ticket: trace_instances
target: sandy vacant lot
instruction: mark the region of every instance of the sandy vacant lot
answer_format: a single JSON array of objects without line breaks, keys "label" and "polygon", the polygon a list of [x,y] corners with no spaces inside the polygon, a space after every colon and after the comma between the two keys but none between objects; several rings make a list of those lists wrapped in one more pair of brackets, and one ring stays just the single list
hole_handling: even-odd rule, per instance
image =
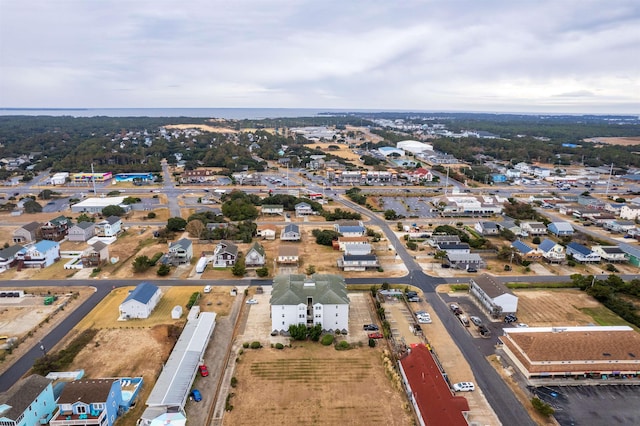
[{"label": "sandy vacant lot", "polygon": [[514,294],[518,296],[518,318],[520,322],[524,322],[531,326],[581,326],[591,324],[599,325],[597,320],[606,320],[607,325],[628,325],[625,321],[618,317],[593,298],[580,290],[563,289],[561,290],[515,290]]},{"label": "sandy vacant lot", "polygon": [[404,397],[400,391],[393,388],[384,371],[381,350],[364,347],[347,351],[336,351],[333,346],[326,347],[316,343],[294,343],[294,347],[281,350],[266,348],[244,351],[236,370],[237,386],[233,391],[234,395],[230,400],[235,409],[225,414],[225,424],[261,424],[265,425],[334,424],[352,425],[365,424],[408,425],[412,424]]},{"label": "sandy vacant lot", "polygon": [[584,139],[586,142],[599,143],[615,145],[629,146],[634,145],[640,145],[640,137],[599,137],[595,138]]}]

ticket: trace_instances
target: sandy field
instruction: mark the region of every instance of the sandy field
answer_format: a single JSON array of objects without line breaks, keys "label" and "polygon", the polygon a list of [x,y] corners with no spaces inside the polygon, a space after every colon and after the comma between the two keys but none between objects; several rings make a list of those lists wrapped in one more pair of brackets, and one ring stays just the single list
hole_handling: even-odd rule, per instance
[{"label": "sandy field", "polygon": [[209,125],[199,124],[179,124],[175,125],[167,125],[163,127],[170,129],[177,129],[181,130],[188,129],[196,129],[207,132],[222,133],[238,133],[237,130],[226,127],[221,127]]},{"label": "sandy field", "polygon": [[605,144],[627,146],[640,145],[640,136],[638,137],[600,137],[585,139],[586,142],[599,143]]},{"label": "sandy field", "polygon": [[294,347],[281,350],[266,348],[255,350],[247,349],[240,358],[235,375],[238,384],[231,399],[234,410],[225,414],[225,424],[262,424],[266,425],[333,424],[352,425],[367,424],[412,425],[404,395],[398,390],[393,388],[383,369],[382,349],[365,347],[344,351],[337,351],[331,346],[326,347],[316,343],[293,343]]}]

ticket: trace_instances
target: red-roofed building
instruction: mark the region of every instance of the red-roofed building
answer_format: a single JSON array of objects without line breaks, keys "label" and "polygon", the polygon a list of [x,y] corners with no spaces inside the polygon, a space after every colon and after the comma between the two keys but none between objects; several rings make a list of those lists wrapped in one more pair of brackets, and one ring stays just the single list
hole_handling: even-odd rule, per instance
[{"label": "red-roofed building", "polygon": [[434,179],[431,171],[421,167],[414,170],[405,172],[406,177],[409,182],[419,182],[426,181],[430,182]]},{"label": "red-roofed building", "polygon": [[466,397],[453,395],[441,371],[428,348],[422,344],[412,348],[409,354],[399,361],[400,369],[408,395],[418,416],[420,425],[443,426],[468,426],[467,415],[469,407]]}]

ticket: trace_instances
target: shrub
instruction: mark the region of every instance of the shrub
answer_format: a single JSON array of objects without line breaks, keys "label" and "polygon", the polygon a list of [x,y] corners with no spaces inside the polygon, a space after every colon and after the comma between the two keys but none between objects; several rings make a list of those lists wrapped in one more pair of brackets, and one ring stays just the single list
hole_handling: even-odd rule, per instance
[{"label": "shrub", "polygon": [[369,338],[368,345],[372,348],[376,346],[376,342],[375,339],[371,338]]},{"label": "shrub", "polygon": [[150,212],[147,214],[147,218],[149,219],[153,219],[157,217],[155,216],[157,216],[155,212]]},{"label": "shrub", "polygon": [[232,377],[230,383],[231,387],[234,387],[234,389],[237,385],[237,379],[234,375],[234,377]]},{"label": "shrub", "polygon": [[322,345],[327,346],[331,345],[334,341],[334,336],[331,334],[326,334],[321,338],[320,342]]},{"label": "shrub", "polygon": [[244,342],[243,344],[243,348],[249,348],[249,344],[250,346],[249,342]]},{"label": "shrub", "polygon": [[346,350],[350,349],[350,345],[347,341],[343,340],[342,340],[335,345],[336,350]]},{"label": "shrub", "polygon": [[280,350],[284,349],[284,345],[281,343],[276,343],[275,346],[276,349]]},{"label": "shrub", "polygon": [[263,267],[256,269],[256,275],[259,277],[264,277],[268,276],[269,272],[267,267]]},{"label": "shrub", "polygon": [[191,309],[197,302],[200,296],[200,293],[198,292],[193,292],[186,306],[188,308],[186,309]]},{"label": "shrub", "polygon": [[531,402],[535,410],[542,415],[548,417],[554,414],[555,410],[548,404],[536,397],[535,397],[531,399]]},{"label": "shrub", "polygon": [[250,346],[251,349],[258,349],[262,347],[261,343],[259,341],[255,341],[251,343]]}]

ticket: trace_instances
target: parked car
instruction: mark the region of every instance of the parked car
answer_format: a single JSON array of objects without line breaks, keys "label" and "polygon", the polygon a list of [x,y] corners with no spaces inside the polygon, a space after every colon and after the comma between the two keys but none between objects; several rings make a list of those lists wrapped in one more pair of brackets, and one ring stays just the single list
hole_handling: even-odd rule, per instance
[{"label": "parked car", "polygon": [[203,364],[199,366],[199,371],[202,377],[206,377],[209,375],[207,366]]},{"label": "parked car", "polygon": [[363,327],[364,330],[367,331],[378,331],[379,329],[379,327],[377,325],[373,324],[365,324]]},{"label": "parked car", "polygon": [[522,328],[527,328],[529,327],[528,324],[524,323],[519,323],[518,322],[517,327]]},{"label": "parked car", "polygon": [[424,315],[426,316],[420,316],[416,319],[418,319],[418,323],[423,324],[428,324],[433,323],[429,314]]},{"label": "parked car", "polygon": [[477,271],[478,270],[474,267],[469,267],[467,270],[467,272],[472,273],[476,273]]},{"label": "parked car", "polygon": [[469,318],[472,323],[477,326],[478,326],[482,325],[482,321],[479,317],[475,316],[470,316]]},{"label": "parked car", "polygon": [[455,383],[453,386],[454,391],[459,392],[474,391],[475,387],[474,383],[470,382],[458,382],[460,383]]},{"label": "parked car", "polygon": [[420,298],[416,296],[414,296],[407,299],[409,300],[407,301],[412,302],[420,302]]},{"label": "parked car", "polygon": [[515,314],[509,314],[505,316],[504,321],[506,323],[512,323],[517,321],[518,320]]},{"label": "parked car", "polygon": [[491,332],[485,325],[482,325],[478,326],[478,331],[482,337],[487,338],[491,336]]},{"label": "parked car", "polygon": [[458,315],[458,318],[462,324],[466,327],[469,327],[470,325],[469,319],[464,315]]},{"label": "parked car", "polygon": [[462,309],[457,305],[458,304],[453,303],[451,305],[450,303],[450,308],[455,315],[459,315],[463,313]]},{"label": "parked car", "polygon": [[250,299],[245,302],[248,304],[258,304],[258,301],[255,299]]},{"label": "parked car", "polygon": [[442,263],[441,266],[443,268],[450,268],[450,264],[444,263]]},{"label": "parked car", "polygon": [[374,333],[369,333],[368,336],[371,339],[382,339],[384,337],[382,333],[378,332],[372,332]]},{"label": "parked car", "polygon": [[198,389],[193,389],[190,394],[194,401],[199,402],[203,399],[202,398],[201,394]]}]

